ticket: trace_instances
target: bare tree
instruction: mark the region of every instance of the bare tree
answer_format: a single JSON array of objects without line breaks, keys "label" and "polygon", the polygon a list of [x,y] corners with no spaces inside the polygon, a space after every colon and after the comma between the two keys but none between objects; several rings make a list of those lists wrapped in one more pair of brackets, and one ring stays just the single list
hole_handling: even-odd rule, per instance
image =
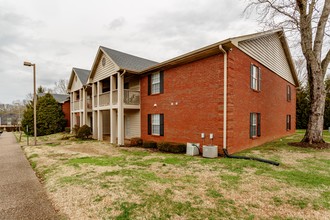
[{"label": "bare tree", "polygon": [[245,12],[256,12],[259,17],[259,21],[265,26],[270,28],[281,26],[285,29],[291,31],[292,34],[297,33],[299,38],[296,42],[300,42],[302,52],[306,61],[307,77],[310,89],[311,107],[311,111],[309,116],[308,127],[302,142],[306,142],[312,144],[324,143],[322,132],[324,121],[325,97],[325,91],[324,80],[330,60],[330,50],[324,47],[326,40],[329,40],[329,28],[330,0],[326,0],[322,1],[318,0],[249,0],[250,4],[246,8]]},{"label": "bare tree", "polygon": [[53,90],[52,91],[56,93],[63,94],[67,94],[67,90],[68,80],[60,79],[59,81],[55,82],[55,85]]}]

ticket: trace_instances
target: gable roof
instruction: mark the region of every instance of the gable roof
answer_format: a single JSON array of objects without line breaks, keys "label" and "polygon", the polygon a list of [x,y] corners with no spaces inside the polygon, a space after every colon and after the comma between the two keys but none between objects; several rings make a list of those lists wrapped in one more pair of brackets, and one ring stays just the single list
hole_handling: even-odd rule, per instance
[{"label": "gable roof", "polygon": [[140,74],[147,74],[154,71],[163,70],[191,62],[217,54],[222,53],[219,49],[220,44],[228,51],[232,46],[239,48],[239,42],[256,39],[259,38],[275,34],[278,34],[284,51],[285,56],[287,60],[295,85],[299,86],[296,70],[291,55],[287,41],[286,41],[284,32],[282,28],[278,29],[252,34],[231,38],[226,39],[199,49],[193,51],[179,56],[165,61],[158,64],[145,69],[140,72]]},{"label": "gable roof", "polygon": [[157,62],[143,58],[132,55],[112,49],[106,47],[100,46],[97,53],[92,66],[88,79],[93,78],[99,63],[103,54],[109,58],[115,65],[119,72],[121,70],[126,70],[126,71],[134,74],[138,73],[144,69],[146,69],[159,63],[157,63]]},{"label": "gable roof", "polygon": [[86,85],[90,71],[85,69],[75,68],[73,68],[73,70],[77,75],[79,79],[83,85]]},{"label": "gable roof", "polygon": [[158,64],[157,62],[143,58],[132,55],[122,52],[108,48],[101,46],[100,45],[100,49],[114,61],[119,67],[121,69],[133,72],[139,72],[145,69],[155,65]]},{"label": "gable roof", "polygon": [[87,83],[90,72],[89,70],[77,68],[73,67],[75,68],[72,68],[71,75],[69,80],[68,87],[67,89],[69,90],[71,89],[74,77],[76,75],[79,80],[80,81],[82,85],[86,85]]},{"label": "gable roof", "polygon": [[[48,93],[54,97],[53,98],[57,101],[57,102],[62,104],[66,101],[68,101],[70,96],[67,94],[56,94]],[[37,95],[38,97],[42,97],[46,95],[47,93],[38,93]]]}]

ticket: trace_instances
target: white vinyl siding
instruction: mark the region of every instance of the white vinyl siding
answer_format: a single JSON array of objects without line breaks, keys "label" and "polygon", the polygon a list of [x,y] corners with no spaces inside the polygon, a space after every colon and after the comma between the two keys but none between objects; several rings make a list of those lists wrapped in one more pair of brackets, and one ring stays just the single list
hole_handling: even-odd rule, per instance
[{"label": "white vinyl siding", "polygon": [[140,111],[138,110],[125,109],[124,113],[125,115],[125,138],[141,137],[139,136],[141,136],[140,125],[141,127],[140,118]]},{"label": "white vinyl siding", "polygon": [[103,134],[105,134],[109,135],[110,133],[110,111],[108,110],[104,110],[106,111],[100,111],[100,112],[102,115],[102,122]]},{"label": "white vinyl siding", "polygon": [[151,118],[152,120],[152,135],[160,135],[160,115],[158,114],[153,114]]},{"label": "white vinyl siding", "polygon": [[72,82],[71,88],[70,90],[71,92],[76,91],[81,89],[83,85],[82,85],[81,81],[80,81],[75,73],[72,73],[76,76],[74,76],[74,80]]},{"label": "white vinyl siding", "polygon": [[242,41],[238,42],[238,47],[244,52],[256,60],[257,60],[275,73],[289,82],[295,84],[283,47],[278,34],[274,34],[249,40]]},{"label": "white vinyl siding", "polygon": [[[97,66],[93,79],[93,82],[96,82],[108,77],[114,74],[119,70],[116,64],[107,56],[103,54],[102,55]],[[106,62],[105,61],[105,66],[102,65],[102,59],[105,58]]]},{"label": "white vinyl siding", "polygon": [[160,93],[160,73],[158,72],[159,73],[155,73],[151,75],[151,94],[156,94]]}]

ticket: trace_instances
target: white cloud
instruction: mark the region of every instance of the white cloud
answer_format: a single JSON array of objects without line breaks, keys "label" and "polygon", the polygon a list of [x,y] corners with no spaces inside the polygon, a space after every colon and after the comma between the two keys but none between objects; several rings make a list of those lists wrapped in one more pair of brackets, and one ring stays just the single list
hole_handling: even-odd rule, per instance
[{"label": "white cloud", "polygon": [[70,0],[45,1],[39,0],[0,0],[0,27],[1,31],[0,40],[0,75],[1,79],[0,98],[0,103],[10,103],[14,100],[25,98],[28,93],[32,92],[32,68],[24,67],[22,62],[26,60],[37,63],[37,84],[51,88],[56,80],[69,78],[72,67],[90,69],[94,60],[98,47],[101,45],[157,61],[162,61],[209,44],[237,35],[255,32],[257,27],[255,22],[244,20],[241,15],[244,8],[243,2],[239,0],[179,0],[158,1],[144,0],[137,1],[131,0],[123,0],[119,1],[109,0],[88,1]]}]

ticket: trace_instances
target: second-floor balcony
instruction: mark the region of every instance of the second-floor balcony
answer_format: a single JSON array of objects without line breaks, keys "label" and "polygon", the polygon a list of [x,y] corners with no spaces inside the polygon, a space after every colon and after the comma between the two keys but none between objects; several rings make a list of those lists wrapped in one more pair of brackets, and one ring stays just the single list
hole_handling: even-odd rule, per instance
[{"label": "second-floor balcony", "polygon": [[[129,105],[139,105],[140,103],[140,91],[137,91],[126,89],[124,91],[124,101],[123,99],[124,104]],[[114,90],[112,95],[113,99],[112,100],[112,104],[114,105],[118,104],[118,91],[116,90]]]},{"label": "second-floor balcony", "polygon": [[77,100],[73,102],[73,109],[76,110],[80,110],[80,103],[79,105],[80,102],[81,101]]},{"label": "second-floor balcony", "polygon": [[[139,105],[140,103],[140,91],[125,89],[124,91],[123,104],[128,105]],[[106,93],[101,93],[99,96],[99,107],[105,106],[109,106],[110,104],[110,92],[104,92]],[[117,105],[118,103],[118,90],[113,90],[112,93],[112,105]],[[97,102],[97,95],[95,95],[94,98],[94,107],[96,107],[98,106]],[[92,106],[91,102],[90,105],[91,106]]]},{"label": "second-floor balcony", "polygon": [[99,106],[106,106],[110,105],[110,92],[106,92],[104,93],[103,93],[99,95]]}]

